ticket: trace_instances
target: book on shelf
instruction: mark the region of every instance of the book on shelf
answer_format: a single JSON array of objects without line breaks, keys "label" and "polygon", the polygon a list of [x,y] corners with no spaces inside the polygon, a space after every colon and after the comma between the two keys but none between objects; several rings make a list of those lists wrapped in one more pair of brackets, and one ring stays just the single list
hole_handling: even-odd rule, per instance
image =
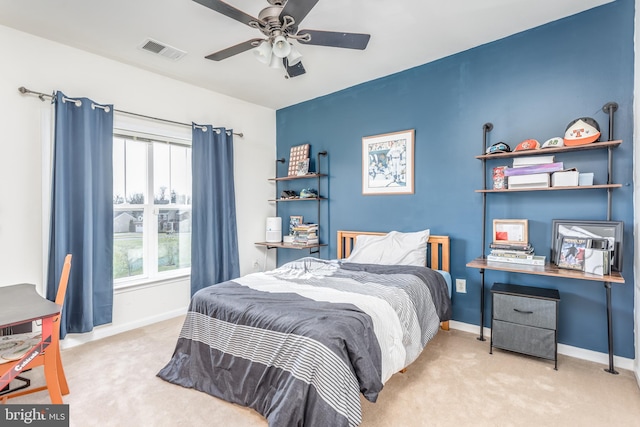
[{"label": "book on shelf", "polygon": [[512,251],[522,251],[528,253],[533,253],[534,249],[530,243],[523,244],[509,243],[505,243],[493,242],[489,245],[491,249],[505,250]]},{"label": "book on shelf", "polygon": [[486,260],[492,262],[497,262],[528,265],[541,266],[545,266],[546,256],[533,256],[530,259],[526,258],[520,258],[508,257],[492,255],[487,255]]},{"label": "book on shelf", "polygon": [[313,223],[305,223],[303,224],[298,224],[292,228],[293,236],[293,245],[311,245],[319,243],[318,234],[318,225]]},{"label": "book on shelf", "polygon": [[313,223],[300,223],[293,226],[292,229],[293,232],[303,232],[307,233],[312,232],[317,232],[318,230],[318,225]]},{"label": "book on shelf", "polygon": [[519,167],[505,168],[504,171],[505,176],[509,177],[517,175],[521,175],[543,173],[550,173],[559,171],[563,171],[564,166],[563,162],[555,162],[553,163],[548,163],[536,165],[531,165]]},{"label": "book on shelf", "polygon": [[539,156],[531,156],[517,157],[513,159],[513,164],[512,164],[514,168],[535,165],[554,163],[555,157],[552,155],[547,155],[545,156],[541,155]]},{"label": "book on shelf", "polygon": [[294,246],[306,246],[317,245],[319,242],[318,238],[314,240],[302,241],[295,241],[291,243]]},{"label": "book on shelf", "polygon": [[504,252],[499,252],[499,250],[492,250],[490,254],[491,255],[497,257],[519,258],[524,259],[532,259],[536,255],[532,253],[528,254],[523,252],[514,252],[510,251]]},{"label": "book on shelf", "polygon": [[510,256],[529,255],[534,255],[534,251],[532,247],[530,250],[523,250],[501,249],[493,249],[491,250],[491,254],[496,255]]}]

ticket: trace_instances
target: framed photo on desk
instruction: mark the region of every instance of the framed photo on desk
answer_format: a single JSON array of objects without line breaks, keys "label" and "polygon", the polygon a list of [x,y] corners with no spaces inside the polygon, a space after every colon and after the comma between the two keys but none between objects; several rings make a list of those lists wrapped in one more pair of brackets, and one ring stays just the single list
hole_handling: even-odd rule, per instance
[{"label": "framed photo on desk", "polygon": [[596,220],[592,221],[584,220],[565,220],[553,219],[552,224],[551,249],[551,260],[558,265],[562,242],[564,237],[577,237],[590,239],[590,243],[589,247],[593,248],[597,244],[597,249],[605,249],[611,251],[611,270],[620,272],[622,271],[623,251],[623,229],[624,225],[622,221],[604,221]]},{"label": "framed photo on desk", "polygon": [[493,219],[493,243],[510,244],[524,245],[528,244],[528,219]]}]

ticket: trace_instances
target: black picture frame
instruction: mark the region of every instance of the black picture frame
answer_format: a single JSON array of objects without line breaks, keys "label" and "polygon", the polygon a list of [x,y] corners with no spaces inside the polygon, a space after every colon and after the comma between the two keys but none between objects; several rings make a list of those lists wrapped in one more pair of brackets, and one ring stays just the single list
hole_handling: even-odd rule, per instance
[{"label": "black picture frame", "polygon": [[557,265],[563,237],[582,237],[590,239],[595,245],[597,241],[607,240],[611,249],[611,271],[622,272],[624,223],[620,221],[590,220],[567,220],[553,219],[552,224],[551,249],[550,260]]}]

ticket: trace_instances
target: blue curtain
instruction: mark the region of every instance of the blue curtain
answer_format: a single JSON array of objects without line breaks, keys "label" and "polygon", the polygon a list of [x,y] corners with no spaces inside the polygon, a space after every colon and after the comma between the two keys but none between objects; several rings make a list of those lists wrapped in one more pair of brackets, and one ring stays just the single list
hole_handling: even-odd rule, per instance
[{"label": "blue curtain", "polygon": [[233,133],[223,128],[214,128],[210,126],[200,126],[193,123],[192,128],[192,239],[191,264],[191,294],[205,287],[239,277],[239,266],[233,164]]},{"label": "blue curtain", "polygon": [[51,221],[49,249],[47,298],[54,301],[65,254],[71,253],[73,257],[71,270],[61,322],[61,339],[68,333],[89,332],[95,326],[112,322],[113,288],[113,133],[113,106],[98,104],[87,98],[70,98],[58,91],[53,100],[55,107],[55,129],[53,159]]}]

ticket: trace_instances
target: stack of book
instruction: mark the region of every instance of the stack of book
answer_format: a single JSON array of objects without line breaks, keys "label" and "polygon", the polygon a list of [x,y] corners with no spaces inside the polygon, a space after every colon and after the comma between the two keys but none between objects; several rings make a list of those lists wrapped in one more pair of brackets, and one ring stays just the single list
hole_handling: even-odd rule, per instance
[{"label": "stack of book", "polygon": [[504,174],[507,178],[508,188],[511,189],[536,188],[546,188],[550,186],[550,174],[557,171],[562,171],[564,167],[563,162],[555,162],[553,154],[544,156],[533,156],[517,157],[513,159],[513,165],[504,169]]},{"label": "stack of book", "polygon": [[546,258],[545,256],[539,256],[535,255],[533,247],[529,244],[518,244],[496,243],[490,243],[491,252],[487,257],[487,261],[531,265],[544,266]]},{"label": "stack of book", "polygon": [[293,244],[305,246],[306,245],[315,245],[319,243],[318,234],[318,224],[310,223],[305,223],[303,224],[299,224],[292,228],[294,238],[293,239]]}]

